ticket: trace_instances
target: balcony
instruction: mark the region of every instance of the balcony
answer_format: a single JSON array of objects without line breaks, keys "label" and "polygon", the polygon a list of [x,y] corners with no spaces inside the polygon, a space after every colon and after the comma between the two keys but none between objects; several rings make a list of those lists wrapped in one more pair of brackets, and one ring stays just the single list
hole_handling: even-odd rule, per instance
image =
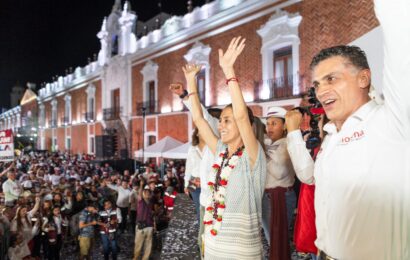
[{"label": "balcony", "polygon": [[148,115],[161,113],[160,112],[157,99],[154,101],[148,101],[137,103],[137,108],[136,115],[138,116],[142,116],[143,114],[143,110],[145,110],[145,114]]},{"label": "balcony", "polygon": [[32,136],[32,135],[37,133],[37,128],[33,126],[29,125],[28,126],[24,126],[20,127],[17,128],[17,134],[21,136]]},{"label": "balcony", "polygon": [[61,117],[61,124],[64,126],[70,125],[71,123],[70,117],[64,116],[65,117]]},{"label": "balcony", "polygon": [[84,121],[87,122],[94,122],[95,120],[94,115],[94,111],[90,111],[92,112],[87,112],[83,114],[84,118]]},{"label": "balcony", "polygon": [[55,119],[51,119],[53,120],[49,120],[49,122],[48,127],[52,128],[56,128],[57,126],[57,120]]},{"label": "balcony", "polygon": [[21,118],[21,122],[22,126],[29,126],[34,125],[34,122],[36,122],[36,118],[24,116],[24,117]]},{"label": "balcony", "polygon": [[261,101],[269,101],[293,98],[300,96],[293,94],[293,85],[295,77],[300,77],[297,75],[289,75],[286,77],[281,77],[272,79],[257,81],[254,82],[254,96],[256,102]]},{"label": "balcony", "polygon": [[113,108],[109,108],[103,109],[103,120],[107,121],[120,119],[120,117],[122,113],[122,107],[111,107]]}]

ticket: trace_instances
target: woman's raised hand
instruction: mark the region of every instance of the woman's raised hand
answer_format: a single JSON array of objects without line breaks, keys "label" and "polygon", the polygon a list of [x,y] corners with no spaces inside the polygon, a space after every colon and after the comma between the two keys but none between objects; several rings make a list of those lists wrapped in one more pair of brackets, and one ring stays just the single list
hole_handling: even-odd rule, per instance
[{"label": "woman's raised hand", "polygon": [[230,69],[232,69],[235,62],[237,58],[241,53],[243,50],[245,46],[245,41],[246,39],[240,36],[232,39],[229,45],[227,51],[226,49],[225,54],[222,49],[219,49],[219,64],[222,69],[225,73]]},{"label": "woman's raised hand", "polygon": [[201,69],[201,65],[193,64],[186,64],[186,65],[182,67],[182,69],[184,73],[185,77],[187,81],[190,80],[195,79],[195,76],[199,73]]}]

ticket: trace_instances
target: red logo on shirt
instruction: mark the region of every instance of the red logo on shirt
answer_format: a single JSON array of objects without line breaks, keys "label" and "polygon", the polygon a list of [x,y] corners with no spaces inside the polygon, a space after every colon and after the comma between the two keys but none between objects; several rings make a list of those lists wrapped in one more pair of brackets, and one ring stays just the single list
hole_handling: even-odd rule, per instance
[{"label": "red logo on shirt", "polygon": [[357,141],[363,138],[364,136],[365,135],[363,130],[359,130],[361,131],[356,131],[350,136],[342,137],[341,144],[343,145],[348,144],[354,141]]}]

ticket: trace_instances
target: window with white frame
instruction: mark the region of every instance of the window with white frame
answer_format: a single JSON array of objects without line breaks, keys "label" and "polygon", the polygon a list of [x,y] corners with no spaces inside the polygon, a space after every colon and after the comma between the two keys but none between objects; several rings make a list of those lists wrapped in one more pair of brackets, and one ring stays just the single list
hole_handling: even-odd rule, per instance
[{"label": "window with white frame", "polygon": [[51,117],[51,121],[49,126],[52,127],[56,127],[57,125],[57,105],[58,103],[56,99],[53,99],[51,102],[52,110]]},{"label": "window with white frame", "polygon": [[39,125],[40,127],[44,127],[45,125],[45,107],[43,103],[42,102],[39,106]]},{"label": "window with white frame", "polygon": [[90,136],[89,139],[89,152],[90,154],[94,154],[95,152],[95,136]]},{"label": "window with white frame", "polygon": [[65,147],[67,151],[70,151],[71,149],[71,137],[66,137],[66,142]]},{"label": "window with white frame", "polygon": [[298,28],[302,18],[298,13],[290,14],[285,11],[277,10],[275,14],[271,16],[267,23],[262,26],[257,32],[262,39],[262,45],[261,49],[262,59],[262,81],[258,86],[258,99],[269,99],[277,97],[282,97],[296,95],[300,93],[299,78],[299,50],[300,40],[298,32]]},{"label": "window with white frame", "polygon": [[157,142],[157,132],[151,131],[147,131],[149,132],[145,132],[144,137],[144,147],[147,147]]},{"label": "window with white frame", "polygon": [[90,122],[94,121],[95,115],[95,95],[96,89],[94,85],[92,84],[90,84],[86,91],[87,95],[87,112],[85,116],[85,120],[86,122]]},{"label": "window with white frame", "polygon": [[198,91],[199,97],[202,103],[206,106],[210,106],[210,66],[209,57],[211,50],[210,45],[205,45],[200,42],[196,42],[184,57],[187,63],[197,64],[202,66],[201,70],[197,76],[197,81]]},{"label": "window with white frame", "polygon": [[53,151],[57,151],[58,150],[57,139],[58,138],[53,137],[52,142],[52,149]]},{"label": "window with white frame", "polygon": [[156,112],[158,108],[157,106],[158,94],[158,68],[159,68],[157,64],[151,61],[148,61],[141,71],[141,73],[143,76],[143,104],[140,104],[148,109],[146,111],[148,114]]},{"label": "window with white frame", "polygon": [[70,96],[69,94],[64,97],[65,103],[64,120],[63,124],[65,124],[66,125],[71,123],[71,117],[72,113],[71,108],[71,94]]}]

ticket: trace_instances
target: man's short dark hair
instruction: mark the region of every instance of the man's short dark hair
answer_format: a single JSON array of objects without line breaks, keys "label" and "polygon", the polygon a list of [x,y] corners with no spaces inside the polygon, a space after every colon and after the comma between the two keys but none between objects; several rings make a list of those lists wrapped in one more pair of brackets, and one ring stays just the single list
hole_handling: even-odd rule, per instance
[{"label": "man's short dark hair", "polygon": [[363,50],[356,46],[338,45],[340,46],[335,46],[321,50],[318,54],[314,56],[310,65],[310,69],[312,69],[316,66],[322,61],[332,57],[339,56],[343,57],[349,60],[356,68],[361,69],[370,69],[368,63],[366,55]]}]

